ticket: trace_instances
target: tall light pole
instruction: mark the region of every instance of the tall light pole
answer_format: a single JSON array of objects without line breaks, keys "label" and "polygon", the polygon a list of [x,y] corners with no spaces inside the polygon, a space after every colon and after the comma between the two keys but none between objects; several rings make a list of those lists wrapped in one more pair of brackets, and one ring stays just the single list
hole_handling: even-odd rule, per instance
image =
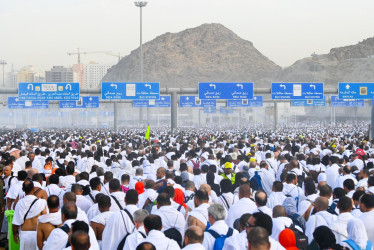
[{"label": "tall light pole", "polygon": [[[144,1],[135,1],[135,6],[140,8],[140,81],[143,82],[143,61],[142,44],[142,8],[146,6],[148,2]],[[140,117],[140,123],[142,122],[143,118],[143,113],[141,108],[139,113]],[[149,124],[149,111],[147,107],[147,118]]]},{"label": "tall light pole", "polygon": [[2,78],[3,83],[3,87],[5,87],[5,79],[4,81],[5,77],[5,72],[4,68],[7,63],[5,60],[0,60],[0,64],[2,65],[2,74],[3,72],[2,76],[3,80]]}]

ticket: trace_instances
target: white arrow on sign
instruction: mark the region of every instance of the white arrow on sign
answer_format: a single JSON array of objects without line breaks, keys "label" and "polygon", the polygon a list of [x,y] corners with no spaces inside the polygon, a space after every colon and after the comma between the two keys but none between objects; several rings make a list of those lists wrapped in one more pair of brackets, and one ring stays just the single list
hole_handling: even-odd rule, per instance
[{"label": "white arrow on sign", "polygon": [[216,89],[216,85],[215,84],[211,84],[208,86],[213,87],[215,88],[213,89]]},{"label": "white arrow on sign", "polygon": [[92,97],[91,98],[90,96],[89,101],[92,101]]},{"label": "white arrow on sign", "polygon": [[70,86],[70,92],[72,89],[72,88],[71,84],[67,84],[66,86],[66,90],[68,90]]},{"label": "white arrow on sign", "polygon": [[115,88],[117,91],[117,86],[118,88],[117,84],[110,84],[110,86]]},{"label": "white arrow on sign", "polygon": [[345,87],[348,91],[350,89],[350,85],[347,84]]},{"label": "white arrow on sign", "polygon": [[241,87],[241,89],[243,89],[243,85],[241,84],[237,84],[237,87]]},{"label": "white arrow on sign", "polygon": [[254,97],[254,100],[257,100],[257,97]]},{"label": "white arrow on sign", "polygon": [[187,102],[189,99],[189,97],[186,97]]},{"label": "white arrow on sign", "polygon": [[18,102],[20,100],[17,98],[14,100]]},{"label": "white arrow on sign", "polygon": [[33,85],[32,84],[28,84],[27,89],[29,90],[31,86],[31,90],[33,90]]},{"label": "white arrow on sign", "polygon": [[160,99],[163,101],[166,99],[163,97]]},{"label": "white arrow on sign", "polygon": [[282,84],[279,86],[284,88],[285,91],[286,87],[286,86]]},{"label": "white arrow on sign", "polygon": [[315,91],[316,87],[314,84],[310,84],[312,85],[309,85],[309,87],[314,88]]},{"label": "white arrow on sign", "polygon": [[149,87],[149,89],[151,89],[151,85],[149,84],[145,84],[145,87]]}]

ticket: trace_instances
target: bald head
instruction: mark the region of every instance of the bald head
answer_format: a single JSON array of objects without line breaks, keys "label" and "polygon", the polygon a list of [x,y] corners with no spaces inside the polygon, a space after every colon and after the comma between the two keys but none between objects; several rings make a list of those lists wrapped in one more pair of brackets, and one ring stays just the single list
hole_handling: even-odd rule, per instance
[{"label": "bald head", "polygon": [[274,207],[273,210],[273,218],[282,217],[286,217],[286,212],[284,207],[280,205],[278,205]]},{"label": "bald head", "polygon": [[202,243],[203,241],[204,233],[200,227],[196,226],[191,226],[186,230],[185,235],[185,245],[198,243]]},{"label": "bald head", "polygon": [[211,189],[210,185],[206,184],[202,184],[200,187],[200,190],[204,191],[210,195],[211,193]]},{"label": "bald head", "polygon": [[319,197],[314,201],[314,205],[317,212],[322,211],[326,211],[328,208],[329,201],[328,200],[326,197]]}]

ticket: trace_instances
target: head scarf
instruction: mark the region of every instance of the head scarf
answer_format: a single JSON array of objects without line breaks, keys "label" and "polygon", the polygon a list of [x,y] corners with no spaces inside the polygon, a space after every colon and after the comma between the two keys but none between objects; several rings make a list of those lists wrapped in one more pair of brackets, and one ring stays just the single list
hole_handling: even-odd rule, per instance
[{"label": "head scarf", "polygon": [[175,194],[174,199],[175,202],[181,205],[186,209],[187,207],[185,203],[184,202],[185,199],[184,194],[182,190],[178,188],[174,189]]},{"label": "head scarf", "polygon": [[357,218],[353,218],[349,220],[347,225],[348,239],[350,239],[354,241],[360,248],[361,249],[365,249],[367,244],[368,238],[365,226],[361,220]]},{"label": "head scarf", "polygon": [[335,249],[336,243],[336,239],[334,233],[326,226],[318,226],[313,233],[314,240],[316,241],[320,248],[320,249],[324,249],[331,248]]},{"label": "head scarf", "polygon": [[287,228],[286,227],[279,235],[279,241],[282,246],[287,250],[298,250],[298,247],[296,247],[296,239],[295,235],[293,231]]},{"label": "head scarf", "polygon": [[145,187],[143,182],[140,181],[135,184],[135,189],[138,193],[139,196],[141,194],[144,193],[144,187]]}]

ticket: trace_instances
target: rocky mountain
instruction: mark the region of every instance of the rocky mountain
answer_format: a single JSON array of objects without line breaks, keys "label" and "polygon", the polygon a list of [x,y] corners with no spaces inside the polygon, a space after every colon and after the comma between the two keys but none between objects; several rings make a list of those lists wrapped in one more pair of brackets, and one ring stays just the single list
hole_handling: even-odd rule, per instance
[{"label": "rocky mountain", "polygon": [[[198,27],[185,30],[178,33],[166,33],[143,45],[143,49],[144,81],[159,81],[162,87],[197,87],[197,83],[203,81],[215,81],[219,82],[232,81],[251,81],[255,82],[259,79],[273,77],[278,74],[281,68],[258,51],[251,42],[242,39],[230,30],[220,24],[204,24]],[[139,81],[140,77],[139,48],[138,48],[125,57],[116,65],[111,68],[103,79],[103,81]]]},{"label": "rocky mountain", "polygon": [[[252,43],[241,38],[221,24],[204,24],[198,27],[184,30],[178,33],[166,33],[144,44],[143,49],[144,81],[159,81],[162,87],[197,87],[198,82],[207,81],[218,82],[249,81],[254,82],[256,87],[270,87],[270,83],[275,81],[294,82],[324,82],[326,87],[337,87],[337,83],[346,81],[361,82],[372,82],[374,78],[374,38],[367,39],[354,45],[331,49],[328,54],[316,55],[298,60],[292,65],[283,69],[263,55],[254,47]],[[139,48],[125,57],[116,65],[110,69],[102,81],[140,81]]]},{"label": "rocky mountain", "polygon": [[336,48],[331,49],[328,54],[311,56],[297,61],[291,66],[286,68],[279,72],[275,78],[275,81],[294,81],[305,82],[312,81],[325,83],[325,87],[337,87],[337,82],[372,82],[374,78],[374,38],[369,38],[355,45]]}]

